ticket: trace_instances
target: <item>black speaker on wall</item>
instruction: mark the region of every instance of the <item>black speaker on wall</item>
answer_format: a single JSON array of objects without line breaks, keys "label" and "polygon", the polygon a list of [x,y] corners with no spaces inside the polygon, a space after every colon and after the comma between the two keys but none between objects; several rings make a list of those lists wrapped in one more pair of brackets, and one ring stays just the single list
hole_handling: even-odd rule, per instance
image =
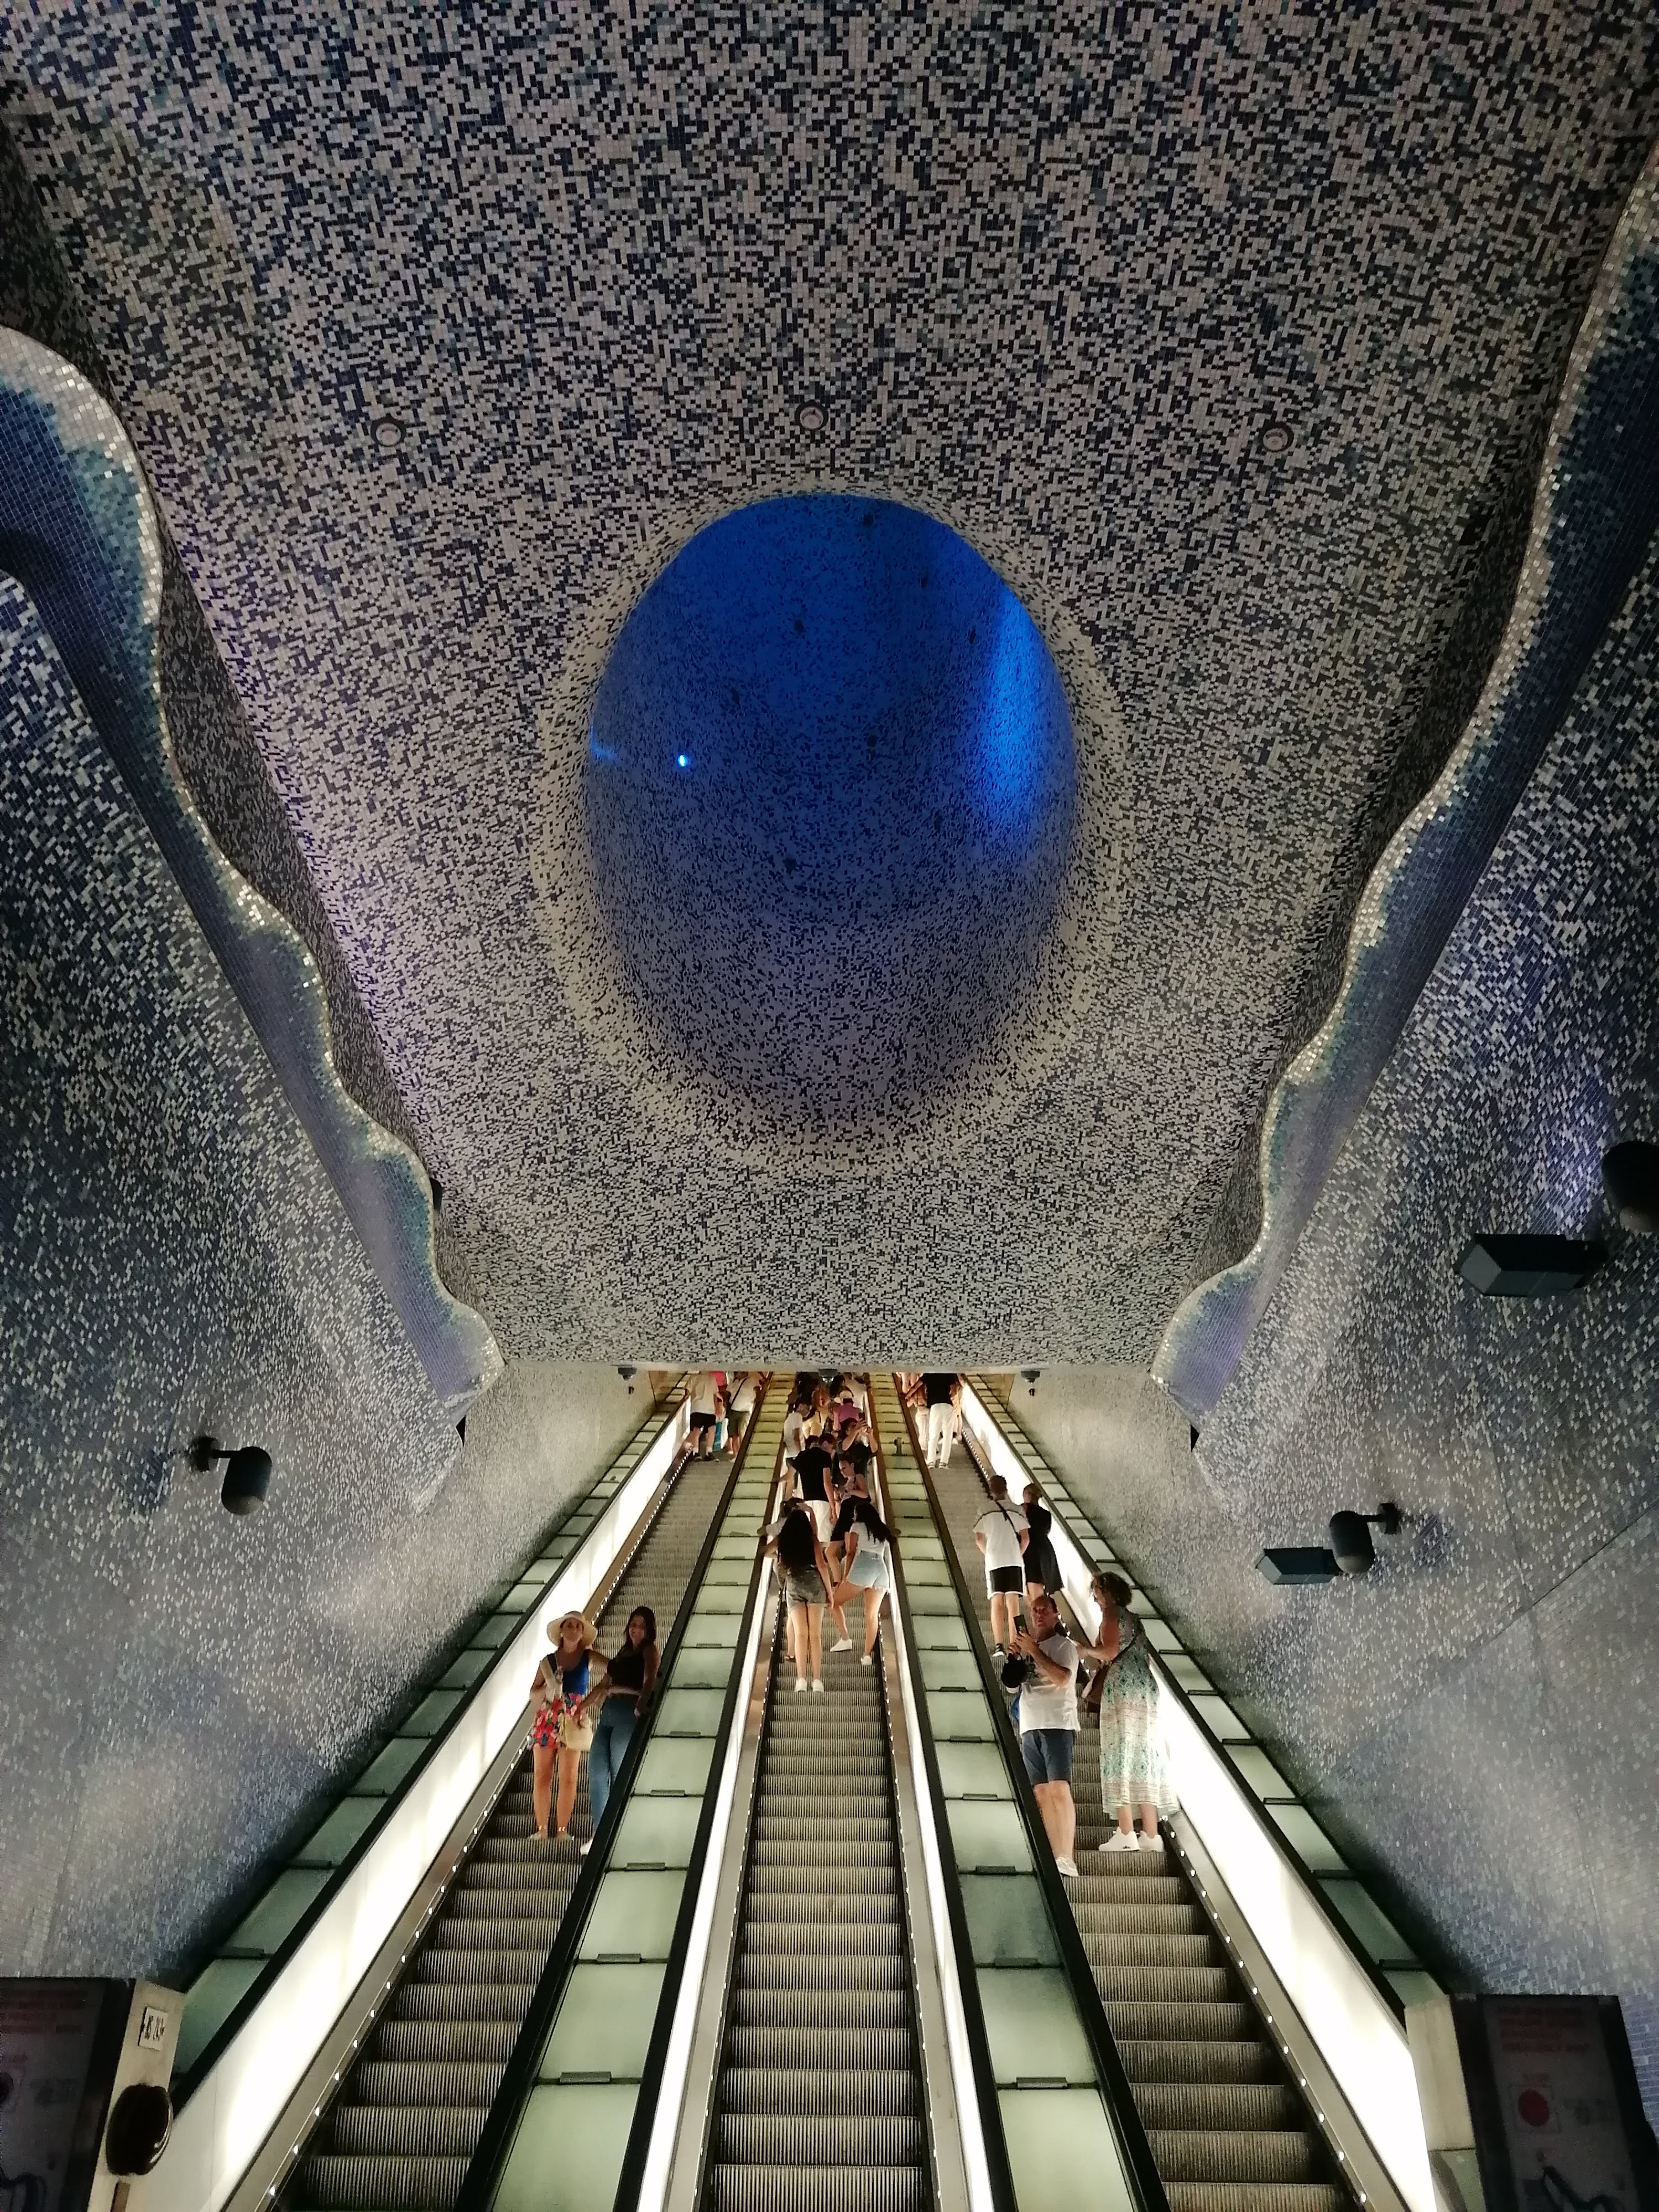
[{"label": "black speaker on wall", "polygon": [[1633,1234],[1650,1234],[1659,1228],[1659,1144],[1631,1139],[1612,1147],[1602,1158],[1602,1178],[1607,1199],[1621,1226]]},{"label": "black speaker on wall", "polygon": [[1458,1258],[1456,1272],[1482,1296],[1525,1297],[1560,1295],[1579,1288],[1604,1265],[1607,1253],[1598,1244],[1553,1235],[1483,1235],[1470,1241]]}]

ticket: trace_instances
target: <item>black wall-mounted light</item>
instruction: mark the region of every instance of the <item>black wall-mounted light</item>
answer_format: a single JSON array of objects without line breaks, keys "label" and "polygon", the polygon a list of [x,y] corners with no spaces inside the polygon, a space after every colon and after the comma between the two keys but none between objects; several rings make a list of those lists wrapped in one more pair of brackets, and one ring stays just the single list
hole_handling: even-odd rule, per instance
[{"label": "black wall-mounted light", "polygon": [[1029,1395],[1034,1397],[1036,1394],[1036,1388],[1041,1371],[1034,1367],[1019,1370],[1021,1379],[1027,1383]]},{"label": "black wall-mounted light", "polygon": [[1630,1139],[1613,1146],[1604,1155],[1601,1164],[1603,1182],[1607,1199],[1621,1226],[1629,1232],[1644,1236],[1659,1231],[1659,1144]]},{"label": "black wall-mounted light", "polygon": [[1562,1295],[1580,1287],[1601,1267],[1608,1255],[1600,1244],[1553,1235],[1481,1235],[1466,1245],[1456,1263],[1456,1273],[1482,1296],[1520,1297]]},{"label": "black wall-mounted light", "polygon": [[228,1450],[209,1436],[194,1440],[186,1455],[191,1465],[203,1474],[222,1463],[226,1470],[221,1488],[221,1504],[234,1515],[242,1518],[258,1511],[266,1499],[273,1472],[271,1456],[261,1448],[253,1445]]},{"label": "black wall-mounted light", "polygon": [[1360,1576],[1367,1573],[1376,1558],[1370,1528],[1379,1527],[1385,1534],[1395,1534],[1402,1525],[1403,1516],[1398,1505],[1387,1502],[1370,1515],[1344,1510],[1331,1516],[1327,1547],[1277,1547],[1263,1548],[1256,1561],[1258,1571],[1271,1583],[1297,1586],[1328,1583],[1341,1576]]},{"label": "black wall-mounted light", "polygon": [[623,1364],[617,1366],[618,1376],[628,1384],[629,1395],[633,1395],[633,1379],[637,1371],[635,1365]]}]

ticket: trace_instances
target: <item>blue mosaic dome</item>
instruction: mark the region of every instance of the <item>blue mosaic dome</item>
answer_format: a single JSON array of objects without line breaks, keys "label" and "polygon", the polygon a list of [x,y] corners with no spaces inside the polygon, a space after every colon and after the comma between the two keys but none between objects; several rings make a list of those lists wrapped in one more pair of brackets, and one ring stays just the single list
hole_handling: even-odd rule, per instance
[{"label": "blue mosaic dome", "polygon": [[1019,1001],[1054,918],[1071,843],[1077,793],[1071,724],[1062,684],[1036,629],[1012,591],[961,538],[923,513],[879,501],[817,494],[775,500],[734,512],[694,537],[643,596],[625,623],[596,693],[586,763],[586,817],[600,902],[642,1016],[667,1055],[689,1060],[779,1116],[821,1129],[900,1113],[972,1060]]}]

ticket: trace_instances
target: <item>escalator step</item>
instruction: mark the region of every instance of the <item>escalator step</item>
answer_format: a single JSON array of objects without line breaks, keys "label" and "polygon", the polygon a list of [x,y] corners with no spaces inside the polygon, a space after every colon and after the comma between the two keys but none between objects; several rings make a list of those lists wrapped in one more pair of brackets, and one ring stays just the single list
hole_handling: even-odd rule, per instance
[{"label": "escalator step", "polygon": [[449,2212],[459,2192],[467,2162],[465,2157],[417,2158],[307,2154],[299,2164],[294,2203],[341,2212],[378,2212],[378,2208],[397,2208],[397,2212]]},{"label": "escalator step", "polygon": [[728,2112],[750,2114],[890,2114],[917,2118],[921,2111],[920,2086],[910,2054],[902,2066],[878,2068],[866,2047],[860,2046],[856,2065],[844,2063],[831,2072],[778,2066],[727,2067],[721,2082],[721,2096]]},{"label": "escalator step", "polygon": [[1148,2128],[1148,2137],[1158,2170],[1170,2181],[1255,2183],[1303,2182],[1322,2179],[1321,2146],[1303,2129],[1250,2129],[1223,2130],[1169,2130]]},{"label": "escalator step", "polygon": [[1166,2189],[1171,2212],[1353,2212],[1352,2200],[1337,2185],[1324,2182],[1274,2183],[1171,2182]]},{"label": "escalator step", "polygon": [[918,2117],[898,2114],[851,2118],[843,2114],[759,2113],[722,2111],[715,2130],[714,2155],[722,2165],[781,2165],[788,2168],[919,2166],[925,2170],[927,2154],[925,2131]]},{"label": "escalator step", "polygon": [[1134,2081],[1133,2095],[1147,2129],[1218,2130],[1245,2129],[1281,2129],[1294,2125],[1300,2117],[1293,2094],[1283,2081],[1231,2082],[1206,2080],[1189,2081]]},{"label": "escalator step", "polygon": [[[848,2057],[847,2030],[839,2026],[790,2026],[776,2023],[759,2027],[733,2025],[727,2033],[725,2059],[729,2069],[773,2071],[843,2068]],[[917,2063],[915,2039],[908,2021],[890,2027],[859,2024],[857,2049],[860,2063],[873,2069],[914,2069]]]},{"label": "escalator step", "polygon": [[926,2168],[912,2166],[888,2169],[868,2167],[799,2170],[781,2166],[715,2164],[711,2169],[708,2199],[713,2212],[927,2212],[930,2194]]},{"label": "escalator step", "polygon": [[469,2155],[485,2107],[447,2102],[415,2106],[348,2102],[337,2105],[322,2124],[319,2151],[356,2155],[410,2158]]}]

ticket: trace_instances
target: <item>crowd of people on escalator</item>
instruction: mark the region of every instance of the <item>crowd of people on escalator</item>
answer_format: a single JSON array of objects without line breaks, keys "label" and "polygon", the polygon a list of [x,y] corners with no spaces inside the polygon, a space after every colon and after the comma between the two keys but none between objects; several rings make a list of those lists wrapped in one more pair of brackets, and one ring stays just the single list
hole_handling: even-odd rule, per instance
[{"label": "crowd of people on escalator", "polygon": [[[1012,1698],[1024,1762],[1060,1875],[1075,1878],[1076,1809],[1072,1788],[1075,1741],[1086,1712],[1098,1717],[1102,1806],[1116,1824],[1097,1848],[1103,1852],[1162,1851],[1158,1814],[1167,1799],[1157,1709],[1157,1683],[1144,1631],[1133,1608],[1131,1585],[1109,1571],[1090,1575],[1090,1601],[1099,1620],[1090,1641],[1070,1599],[1060,1610],[1066,1587],[1053,1537],[1054,1518],[1035,1480],[1025,1484],[1020,1502],[1012,1499],[1005,1476],[993,1473],[987,1480],[987,1503],[974,1523],[974,1539],[984,1563],[994,1656]],[[1079,1694],[1079,1678],[1087,1662],[1094,1670]]]},{"label": "crowd of people on escalator", "polygon": [[777,1563],[787,1612],[787,1639],[798,1693],[826,1694],[823,1662],[823,1615],[827,1609],[839,1633],[831,1651],[853,1651],[847,1608],[856,1600],[862,1612],[862,1664],[873,1666],[882,1607],[891,1588],[890,1534],[871,1494],[870,1474],[873,1456],[868,1389],[858,1376],[805,1373],[796,1376],[782,1425],[786,1486],[778,1516],[763,1533]]},{"label": "crowd of people on escalator", "polygon": [[[1086,1609],[1076,1590],[1068,1599],[1054,1538],[1054,1516],[1034,1480],[1016,1503],[1003,1475],[990,1474],[972,1534],[983,1562],[994,1660],[1010,1693],[1024,1761],[1060,1875],[1077,1876],[1073,1753],[1086,1713],[1098,1718],[1103,1808],[1116,1824],[1097,1847],[1102,1852],[1162,1851],[1158,1810],[1170,1802],[1164,1769],[1156,1676],[1129,1583],[1114,1571],[1091,1575]],[[823,1637],[826,1611],[838,1632],[832,1652],[853,1651],[848,1608],[860,1606],[863,1665],[874,1665],[882,1610],[892,1589],[891,1534],[871,1492],[874,1450],[868,1389],[860,1376],[808,1372],[795,1376],[782,1425],[784,1488],[778,1516],[763,1533],[781,1581],[796,1694],[825,1694]],[[655,1617],[643,1607],[630,1614],[618,1653],[606,1659],[585,1618],[573,1612],[549,1629],[553,1648],[538,1667],[531,1695],[537,1834],[567,1837],[577,1794],[580,1756],[589,1754],[592,1826],[597,1830],[642,1705],[653,1691],[659,1662]],[[687,1459],[737,1451],[756,1402],[760,1377],[708,1370],[689,1382]],[[929,1468],[946,1468],[963,1431],[963,1380],[955,1374],[921,1372],[896,1378]]]}]

